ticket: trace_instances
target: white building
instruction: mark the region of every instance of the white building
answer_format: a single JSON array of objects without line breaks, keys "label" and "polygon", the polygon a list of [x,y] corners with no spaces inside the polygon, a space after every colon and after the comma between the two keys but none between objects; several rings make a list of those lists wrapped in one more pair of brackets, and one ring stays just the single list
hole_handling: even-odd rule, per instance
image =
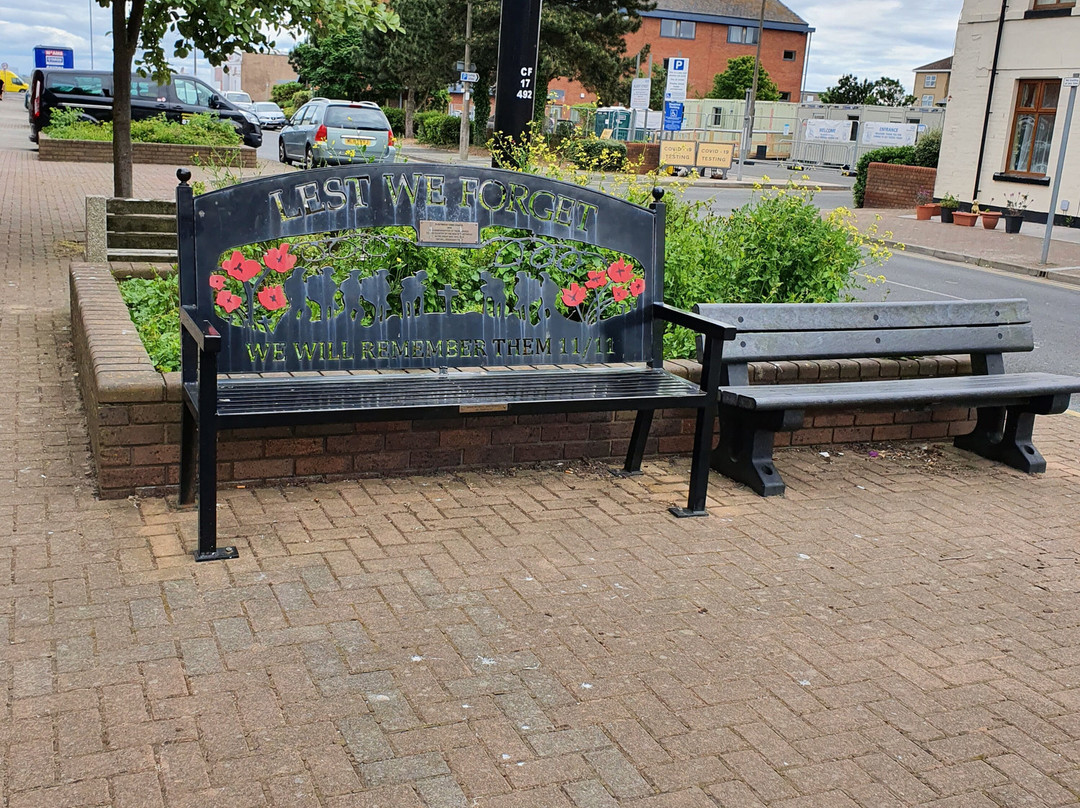
[{"label": "white building", "polygon": [[934,196],[952,194],[964,204],[976,199],[982,204],[1002,208],[1008,196],[1028,195],[1028,216],[1045,222],[1051,198],[1051,187],[1062,147],[1068,142],[1061,184],[1061,197],[1069,201],[1072,215],[1080,205],[1080,111],[1075,115],[1068,133],[1063,128],[1070,91],[1068,78],[1080,73],[1080,4],[1068,0],[965,0],[957,31],[949,98]]}]

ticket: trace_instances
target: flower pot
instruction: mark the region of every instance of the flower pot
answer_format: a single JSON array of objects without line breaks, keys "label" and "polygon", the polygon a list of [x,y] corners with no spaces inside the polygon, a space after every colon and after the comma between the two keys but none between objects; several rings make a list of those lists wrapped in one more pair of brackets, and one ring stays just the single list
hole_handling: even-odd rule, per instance
[{"label": "flower pot", "polygon": [[1023,221],[1023,215],[1005,215],[1004,217],[1006,233],[1015,234],[1020,232]]},{"label": "flower pot", "polygon": [[986,229],[995,229],[1001,217],[1001,213],[994,211],[988,211],[981,214],[983,227]]},{"label": "flower pot", "polygon": [[978,217],[978,214],[960,211],[955,211],[953,214],[953,220],[955,225],[967,227],[973,227]]},{"label": "flower pot", "polygon": [[941,213],[941,223],[952,224],[954,221],[953,216],[955,209],[949,208],[942,208]]},{"label": "flower pot", "polygon": [[935,209],[939,206],[931,204],[922,204],[916,206],[916,218],[920,221],[925,221],[931,219],[936,213]]}]

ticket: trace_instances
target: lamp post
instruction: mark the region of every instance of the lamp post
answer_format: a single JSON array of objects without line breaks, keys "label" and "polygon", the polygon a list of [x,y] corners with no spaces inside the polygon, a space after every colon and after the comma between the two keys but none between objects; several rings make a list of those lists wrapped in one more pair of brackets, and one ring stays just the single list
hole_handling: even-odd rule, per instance
[{"label": "lamp post", "polygon": [[748,112],[749,123],[748,128],[748,141],[746,147],[747,152],[752,146],[756,101],[759,77],[765,8],[766,0],[762,0],[760,9],[754,69],[750,97]]}]

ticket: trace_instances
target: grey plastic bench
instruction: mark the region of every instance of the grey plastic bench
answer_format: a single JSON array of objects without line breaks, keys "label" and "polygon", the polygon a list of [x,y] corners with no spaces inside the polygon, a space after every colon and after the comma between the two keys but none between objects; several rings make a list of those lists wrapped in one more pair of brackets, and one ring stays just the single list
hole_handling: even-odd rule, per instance
[{"label": "grey plastic bench", "polygon": [[[1080,378],[1046,373],[1006,373],[1003,353],[1034,349],[1033,333],[1026,299],[953,302],[809,304],[706,304],[695,306],[695,311],[705,317],[735,325],[737,338],[725,347],[718,393],[719,439],[710,459],[713,468],[766,496],[782,494],[786,488],[772,458],[776,432],[800,429],[806,409],[977,407],[979,412],[973,432],[955,438],[954,445],[1029,473],[1045,472],[1046,462],[1031,441],[1035,415],[1064,412],[1072,394],[1080,391]],[[796,384],[749,385],[748,362],[943,355],[970,354],[973,374],[969,376]]]}]

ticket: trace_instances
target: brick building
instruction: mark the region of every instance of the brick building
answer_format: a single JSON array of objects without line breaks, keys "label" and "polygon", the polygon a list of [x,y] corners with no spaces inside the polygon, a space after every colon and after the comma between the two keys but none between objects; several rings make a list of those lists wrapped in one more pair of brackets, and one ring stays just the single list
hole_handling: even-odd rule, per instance
[{"label": "brick building", "polygon": [[[714,75],[725,70],[729,59],[747,55],[753,56],[756,51],[761,0],[658,0],[656,9],[642,13],[642,28],[626,37],[628,55],[638,53],[648,44],[654,63],[672,57],[689,58],[688,98],[705,97],[711,89]],[[765,20],[761,43],[761,64],[776,84],[783,100],[799,101],[807,55],[813,28],[778,0],[765,0]],[[575,82],[559,78],[549,84],[549,96],[554,92],[557,103],[568,105],[595,101],[596,97]],[[602,103],[629,103],[627,99],[602,99]],[[647,74],[643,63],[642,76]]]}]

